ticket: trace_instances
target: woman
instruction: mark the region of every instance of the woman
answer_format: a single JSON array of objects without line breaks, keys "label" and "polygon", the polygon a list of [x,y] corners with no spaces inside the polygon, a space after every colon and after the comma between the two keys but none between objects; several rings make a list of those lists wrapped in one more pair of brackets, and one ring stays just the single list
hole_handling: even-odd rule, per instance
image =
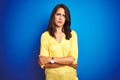
[{"label": "woman", "polygon": [[78,80],[76,72],[77,64],[78,53],[77,38],[76,32],[70,29],[71,20],[70,17],[70,13],[67,7],[63,4],[58,4],[53,10],[53,11],[51,15],[48,27],[46,32],[43,33],[41,37],[41,43],[39,59],[39,63],[43,69],[44,67],[45,69],[46,80]]}]

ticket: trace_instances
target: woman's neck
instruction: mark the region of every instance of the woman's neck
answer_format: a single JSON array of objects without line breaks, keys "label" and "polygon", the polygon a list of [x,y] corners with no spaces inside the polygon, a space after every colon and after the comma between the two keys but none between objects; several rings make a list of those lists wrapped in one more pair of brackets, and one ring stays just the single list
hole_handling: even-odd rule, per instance
[{"label": "woman's neck", "polygon": [[56,31],[57,33],[61,33],[62,31],[62,27],[56,27]]}]

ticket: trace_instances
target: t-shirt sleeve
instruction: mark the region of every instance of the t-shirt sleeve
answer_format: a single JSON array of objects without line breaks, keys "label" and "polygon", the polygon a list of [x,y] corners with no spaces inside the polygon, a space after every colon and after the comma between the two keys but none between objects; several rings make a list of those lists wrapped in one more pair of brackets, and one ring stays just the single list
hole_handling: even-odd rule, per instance
[{"label": "t-shirt sleeve", "polygon": [[48,57],[49,56],[48,45],[48,41],[47,36],[44,32],[41,36],[40,45],[40,56],[44,56]]},{"label": "t-shirt sleeve", "polygon": [[69,56],[73,57],[75,59],[73,63],[73,64],[77,64],[78,56],[78,48],[77,35],[75,31],[72,31],[72,36],[70,46],[70,51]]}]

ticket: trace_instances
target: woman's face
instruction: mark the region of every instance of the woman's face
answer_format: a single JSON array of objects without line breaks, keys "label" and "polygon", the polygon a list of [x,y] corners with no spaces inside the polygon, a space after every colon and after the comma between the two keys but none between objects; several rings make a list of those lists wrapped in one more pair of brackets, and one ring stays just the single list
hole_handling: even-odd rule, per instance
[{"label": "woman's face", "polygon": [[65,22],[65,12],[63,8],[59,8],[55,14],[54,19],[55,17],[55,23],[56,27],[63,27],[63,26]]}]

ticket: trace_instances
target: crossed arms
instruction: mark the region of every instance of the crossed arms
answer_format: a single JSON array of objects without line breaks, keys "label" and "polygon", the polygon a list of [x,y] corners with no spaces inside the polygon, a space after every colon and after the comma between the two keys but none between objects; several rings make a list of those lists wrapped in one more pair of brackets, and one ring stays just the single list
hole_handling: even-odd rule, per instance
[{"label": "crossed arms", "polygon": [[64,66],[69,66],[74,68],[75,70],[77,68],[77,64],[73,64],[74,60],[74,58],[72,57],[64,57],[58,58],[60,57],[54,57],[54,59],[55,63],[53,64],[50,63],[51,57],[41,56],[39,56],[38,62],[40,66],[44,66],[44,68],[56,68]]}]

